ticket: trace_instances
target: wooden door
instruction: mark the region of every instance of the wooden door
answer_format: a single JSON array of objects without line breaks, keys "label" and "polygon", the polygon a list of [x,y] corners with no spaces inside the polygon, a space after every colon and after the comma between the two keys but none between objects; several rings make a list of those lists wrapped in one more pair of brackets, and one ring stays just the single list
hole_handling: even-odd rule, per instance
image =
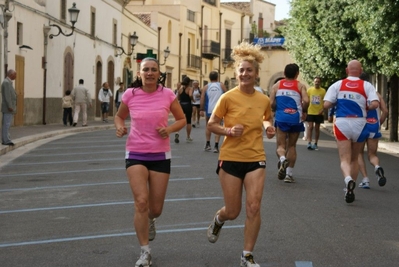
[{"label": "wooden door", "polygon": [[[113,96],[110,100],[109,110],[108,114],[109,116],[113,116],[114,112],[113,113],[114,109],[113,107],[114,105],[115,89],[114,91],[115,85],[114,80],[115,78],[114,69],[114,63],[111,61],[109,61],[108,64],[108,70],[107,77],[107,81],[113,94]],[[118,87],[119,89],[119,86]]]},{"label": "wooden door", "polygon": [[95,116],[101,118],[101,106],[98,100],[98,93],[102,86],[102,64],[99,60],[96,65],[96,74],[95,93],[94,97],[95,105],[96,108],[95,111]]},{"label": "wooden door", "polygon": [[68,90],[72,91],[74,82],[73,70],[74,66],[74,62],[72,54],[68,52],[65,56],[64,61],[64,86],[62,96],[64,95],[67,90]]},{"label": "wooden door", "polygon": [[15,69],[17,73],[17,76],[14,82],[14,87],[16,91],[17,97],[17,112],[14,117],[14,126],[22,126],[24,123],[24,80],[25,58],[21,56],[17,55],[15,57]]}]

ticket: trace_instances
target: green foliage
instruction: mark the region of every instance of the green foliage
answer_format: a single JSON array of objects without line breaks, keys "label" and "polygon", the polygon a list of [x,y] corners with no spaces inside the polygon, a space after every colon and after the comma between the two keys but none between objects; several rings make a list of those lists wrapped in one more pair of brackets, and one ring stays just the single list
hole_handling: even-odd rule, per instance
[{"label": "green foliage", "polygon": [[345,76],[345,67],[350,60],[355,59],[361,61],[365,70],[374,73],[378,72],[389,76],[399,73],[399,22],[397,18],[399,13],[399,0],[365,0],[361,1],[353,0],[291,0],[291,18],[281,30],[286,39],[286,47],[295,60],[300,66],[302,74],[310,84],[314,76],[321,76],[328,84]]}]

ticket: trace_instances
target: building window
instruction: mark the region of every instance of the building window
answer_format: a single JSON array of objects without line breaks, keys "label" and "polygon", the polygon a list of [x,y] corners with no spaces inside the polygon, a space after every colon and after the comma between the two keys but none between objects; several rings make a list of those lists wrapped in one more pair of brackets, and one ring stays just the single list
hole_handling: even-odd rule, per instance
[{"label": "building window", "polygon": [[92,37],[95,37],[95,32],[96,28],[95,30],[96,18],[96,9],[93,7],[91,7],[91,26],[90,30],[91,29],[90,33]]},{"label": "building window", "polygon": [[113,21],[113,44],[116,45],[117,45],[117,23],[115,19]]},{"label": "building window", "polygon": [[60,18],[62,21],[66,21],[66,14],[67,10],[66,6],[67,4],[66,2],[68,1],[64,0],[61,0],[60,3]]},{"label": "building window", "polygon": [[187,20],[194,22],[195,22],[195,12],[190,10],[187,10]]},{"label": "building window", "polygon": [[216,6],[216,0],[203,0],[204,2],[212,5]]},{"label": "building window", "polygon": [[17,22],[17,30],[16,39],[17,37],[16,41],[17,45],[22,45],[23,41],[23,24],[19,22]]}]

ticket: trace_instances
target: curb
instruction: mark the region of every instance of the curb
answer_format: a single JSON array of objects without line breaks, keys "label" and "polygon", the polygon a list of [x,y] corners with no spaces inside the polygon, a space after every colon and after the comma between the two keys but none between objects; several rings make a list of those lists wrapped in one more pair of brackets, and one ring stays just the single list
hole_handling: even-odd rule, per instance
[{"label": "curb", "polygon": [[15,140],[14,142],[15,146],[4,146],[0,151],[0,156],[12,151],[18,148],[33,142],[44,139],[59,135],[65,134],[76,133],[103,130],[111,129],[115,127],[113,124],[109,124],[111,125],[92,126],[75,128],[69,129],[57,130],[38,134],[27,136],[29,137],[23,137]]}]

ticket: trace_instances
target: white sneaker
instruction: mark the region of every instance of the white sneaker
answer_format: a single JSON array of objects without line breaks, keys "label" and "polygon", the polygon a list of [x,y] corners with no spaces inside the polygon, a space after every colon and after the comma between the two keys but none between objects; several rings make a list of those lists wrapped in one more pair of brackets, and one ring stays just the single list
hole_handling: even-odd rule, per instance
[{"label": "white sneaker", "polygon": [[240,267],[260,267],[260,265],[255,262],[253,258],[253,255],[249,253],[248,253],[244,256],[243,254],[241,257],[241,262]]},{"label": "white sneaker", "polygon": [[219,209],[215,215],[213,220],[208,229],[207,233],[208,241],[212,243],[214,243],[217,241],[220,234],[221,229],[224,224],[224,223],[220,225],[217,223],[216,218],[220,211]]},{"label": "white sneaker", "polygon": [[142,251],[140,257],[138,261],[136,262],[135,267],[150,267],[152,265],[151,256],[150,252],[148,251]]},{"label": "white sneaker", "polygon": [[294,180],[293,176],[287,174],[285,178],[284,177],[284,182],[287,183],[295,183],[295,178]]},{"label": "white sneaker", "polygon": [[361,182],[359,185],[360,188],[366,189],[370,189],[370,185],[369,182]]},{"label": "white sneaker", "polygon": [[151,241],[155,239],[156,233],[155,222],[155,218],[153,219],[149,219],[149,241]]}]

